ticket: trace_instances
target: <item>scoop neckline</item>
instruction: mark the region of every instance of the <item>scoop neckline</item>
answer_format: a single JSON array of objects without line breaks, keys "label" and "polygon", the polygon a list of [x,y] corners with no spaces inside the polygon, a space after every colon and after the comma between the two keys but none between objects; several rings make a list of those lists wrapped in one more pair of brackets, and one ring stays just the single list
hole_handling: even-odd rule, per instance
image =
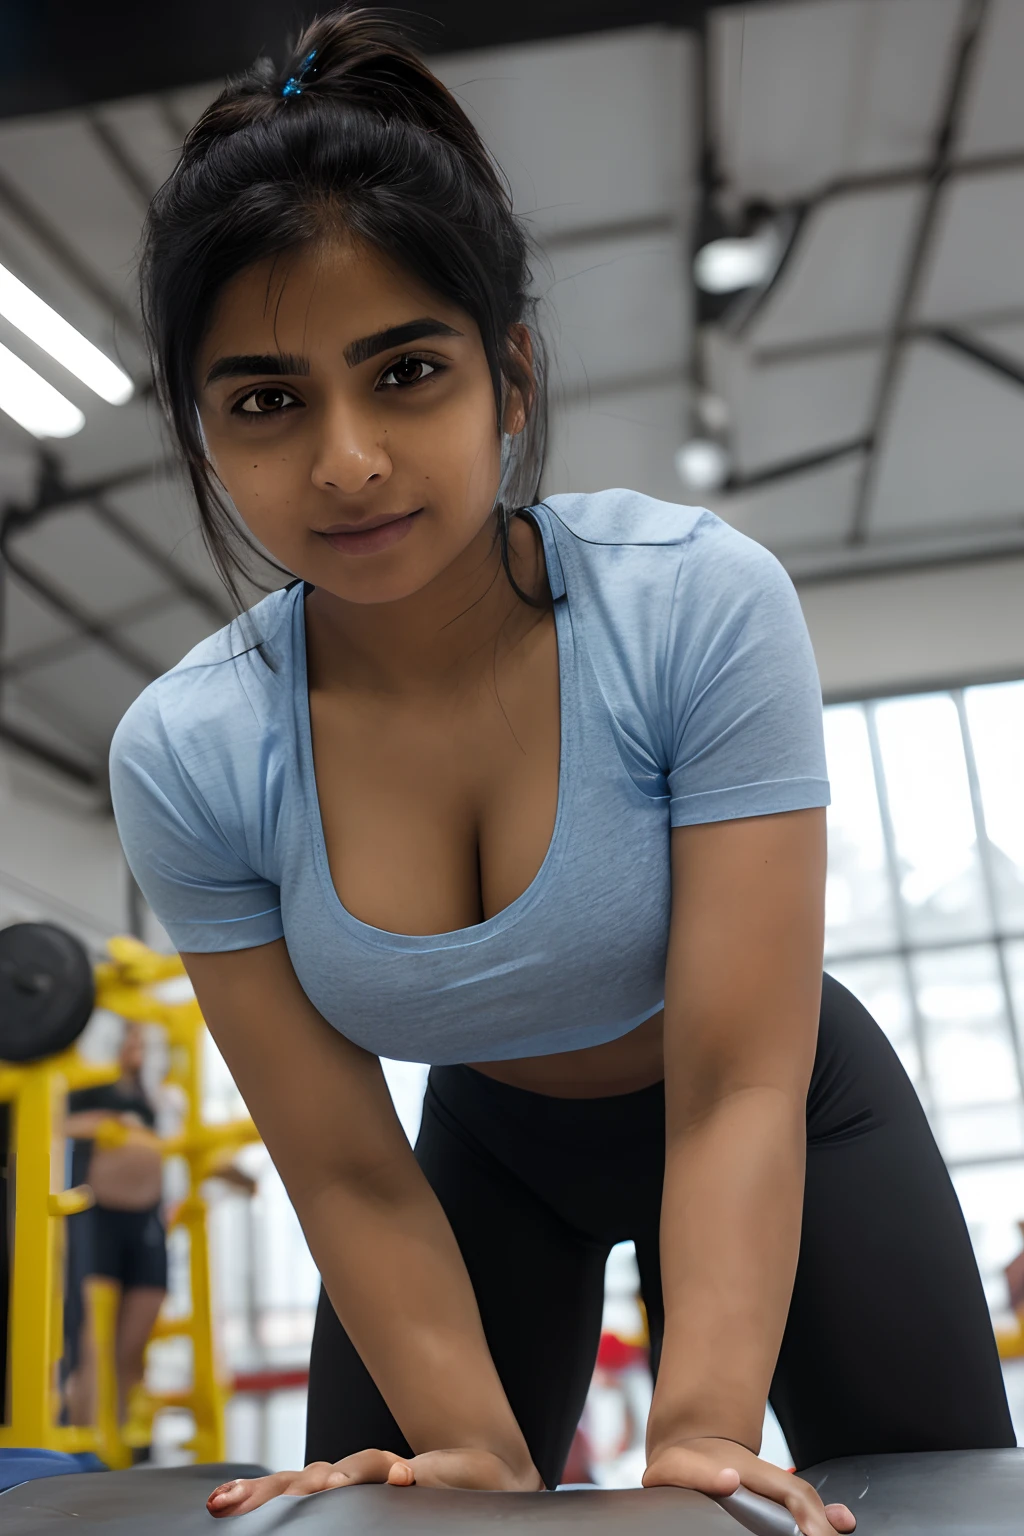
[{"label": "scoop neckline", "polygon": [[415,935],[396,933],[364,922],[347,909],[338,894],[330,870],[314,764],[309,700],[304,607],[305,585],[297,582],[293,610],[293,655],[298,757],[315,863],[330,915],[354,937],[375,948],[420,953],[481,943],[515,925],[538,900],[561,858],[566,839],[574,785],[575,716],[570,704],[574,697],[575,650],[562,569],[548,520],[537,505],[526,510],[540,532],[555,621],[559,682],[559,766],[555,822],[545,855],[531,883],[512,903],[479,924],[435,934]]}]

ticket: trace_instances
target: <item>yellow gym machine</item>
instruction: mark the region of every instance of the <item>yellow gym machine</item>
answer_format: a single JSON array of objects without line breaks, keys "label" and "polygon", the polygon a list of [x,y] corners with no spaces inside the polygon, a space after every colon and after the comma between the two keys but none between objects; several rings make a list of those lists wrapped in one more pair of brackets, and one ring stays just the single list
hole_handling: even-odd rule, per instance
[{"label": "yellow gym machine", "polygon": [[63,1254],[64,1218],[89,1208],[93,1196],[87,1187],[64,1190],[64,1143],[60,1130],[67,1091],[113,1081],[119,1073],[116,1066],[93,1066],[69,1050],[32,1064],[0,1063],[0,1102],[7,1105],[11,1123],[7,1166],[13,1171],[14,1233],[10,1271],[7,1371],[9,1399],[0,1429],[0,1448],[40,1448],[74,1453],[97,1450],[97,1435],[91,1428],[60,1425],[57,1373],[63,1350]]},{"label": "yellow gym machine", "polygon": [[[88,1065],[71,1049],[40,1059],[0,1064],[0,1103],[10,1103],[8,1178],[13,1184],[15,1220],[9,1304],[8,1351],[9,1402],[0,1433],[0,1447],[32,1447],[75,1452],[92,1449],[112,1468],[131,1464],[133,1449],[150,1443],[153,1418],[163,1408],[187,1409],[196,1429],[186,1446],[200,1462],[225,1458],[225,1403],[229,1392],[218,1366],[214,1340],[207,1216],[201,1185],[259,1135],[249,1117],[211,1126],[203,1121],[203,1019],[195,999],[169,1003],[159,996],[159,985],[185,975],[180,958],[157,954],[133,938],[115,938],[108,943],[109,959],[94,970],[95,1004],[133,1022],[163,1026],[171,1058],[166,1081],[181,1086],[188,1106],[181,1132],[160,1142],[162,1155],[181,1157],[188,1171],[188,1187],[170,1225],[187,1233],[189,1245],[190,1309],[184,1317],[160,1317],[151,1340],[185,1336],[192,1344],[192,1385],[184,1391],[152,1394],[143,1387],[134,1392],[126,1424],[119,1424],[113,1356],[118,1288],[94,1281],[98,1408],[95,1428],[60,1426],[57,1369],[63,1350],[63,1221],[92,1203],[88,1187],[65,1191],[62,1107],[68,1090],[115,1080],[117,1067]],[[25,964],[19,950],[16,986],[45,970],[45,963]]]}]

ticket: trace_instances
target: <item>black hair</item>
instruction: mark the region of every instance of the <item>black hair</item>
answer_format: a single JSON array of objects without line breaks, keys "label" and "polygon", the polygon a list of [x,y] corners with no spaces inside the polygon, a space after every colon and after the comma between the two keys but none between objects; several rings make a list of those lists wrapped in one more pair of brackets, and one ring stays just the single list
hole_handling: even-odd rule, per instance
[{"label": "black hair", "polygon": [[512,514],[537,500],[546,439],[543,348],[532,329],[533,368],[514,344],[509,328],[533,321],[529,239],[513,211],[509,190],[467,115],[394,25],[371,11],[346,7],[316,20],[303,31],[282,69],[263,59],[229,84],[188,132],[179,163],[152,201],[144,232],[140,267],[143,314],[157,389],[196,499],[204,537],[217,571],[240,608],[244,606],[239,579],[250,575],[246,558],[254,549],[209,465],[195,404],[195,357],[220,292],[233,277],[256,262],[343,232],[378,250],[472,317],[479,328],[494,390],[498,432],[509,390],[519,390],[527,413],[526,426],[504,451],[496,511],[502,564],[520,598],[533,600],[517,586],[509,566],[508,529]]}]

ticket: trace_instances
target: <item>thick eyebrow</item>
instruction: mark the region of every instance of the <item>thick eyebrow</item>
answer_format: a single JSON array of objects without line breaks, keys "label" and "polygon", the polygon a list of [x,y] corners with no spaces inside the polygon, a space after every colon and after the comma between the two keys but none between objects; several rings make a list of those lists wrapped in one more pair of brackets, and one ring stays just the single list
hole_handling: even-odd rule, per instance
[{"label": "thick eyebrow", "polygon": [[438,319],[424,317],[407,323],[388,328],[350,343],[344,350],[344,356],[350,368],[355,367],[380,353],[397,346],[401,346],[429,336],[461,336],[461,333]]},{"label": "thick eyebrow", "polygon": [[205,382],[207,386],[222,378],[243,377],[264,374],[278,375],[307,376],[311,369],[307,359],[289,354],[244,354],[240,355],[227,355],[215,361],[208,372]]}]

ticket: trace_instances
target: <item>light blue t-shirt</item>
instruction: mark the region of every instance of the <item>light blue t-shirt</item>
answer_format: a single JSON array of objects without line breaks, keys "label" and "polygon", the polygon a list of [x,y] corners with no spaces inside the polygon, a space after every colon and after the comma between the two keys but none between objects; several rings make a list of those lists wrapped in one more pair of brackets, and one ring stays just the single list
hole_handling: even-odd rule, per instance
[{"label": "light blue t-shirt", "polygon": [[[707,511],[662,503],[627,490],[554,496],[529,512],[542,536],[556,625],[561,699],[561,749],[556,820],[548,852],[533,882],[509,907],[475,926],[432,936],[399,935],[367,925],[344,909],[331,880],[314,777],[305,664],[304,585],[273,593],[238,621],[203,642],[137,699],[114,734],[110,783],[118,826],[135,877],[175,945],[184,952],[237,950],[284,938],[301,986],[326,1020],[361,1047],[384,1057],[439,1064],[508,1059],[579,1049],[621,1037],[662,1007],[670,907],[670,828],[827,805],[820,688],[796,592],[775,557]],[[274,667],[252,646],[259,635]]]}]

